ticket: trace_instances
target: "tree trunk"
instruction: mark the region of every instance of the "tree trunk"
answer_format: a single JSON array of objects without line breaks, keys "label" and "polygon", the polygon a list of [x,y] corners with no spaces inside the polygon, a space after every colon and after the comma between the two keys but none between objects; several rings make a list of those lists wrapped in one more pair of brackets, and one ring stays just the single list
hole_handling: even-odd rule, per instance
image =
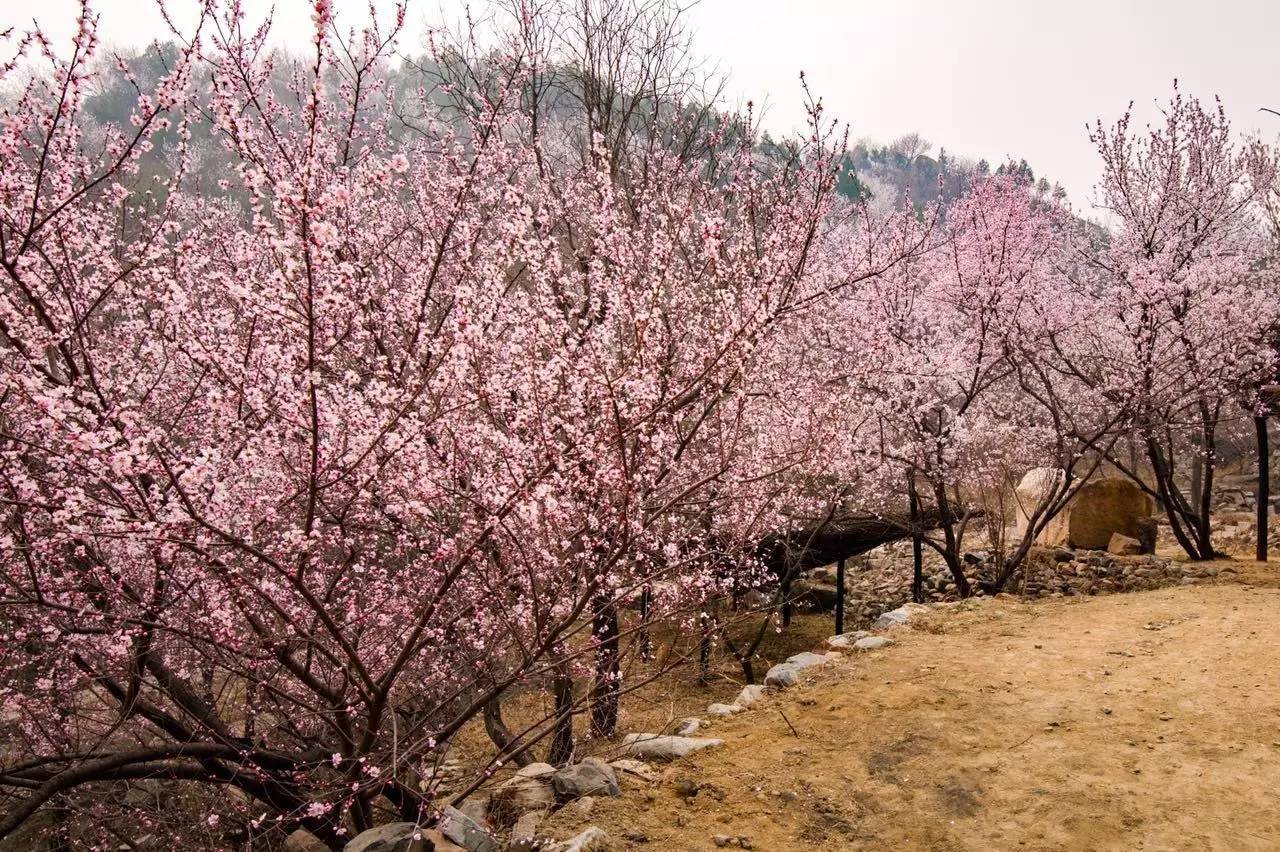
[{"label": "tree trunk", "polygon": [[573,682],[568,663],[561,663],[553,680],[552,687],[556,712],[549,751],[548,762],[556,766],[567,765],[572,759],[575,746],[573,732]]},{"label": "tree trunk", "polygon": [[[1146,435],[1145,442],[1149,461],[1151,465],[1157,493],[1162,504],[1173,535],[1191,560],[1202,560],[1212,558],[1213,553],[1208,528],[1208,511],[1203,509],[1203,518],[1192,508],[1192,504],[1178,489],[1172,466],[1166,458],[1157,439],[1151,435]],[[1211,442],[1205,452],[1204,471],[1200,494],[1192,494],[1190,500],[1205,505],[1212,487],[1212,467],[1213,455]]]},{"label": "tree trunk", "polygon": [[846,559],[840,559],[837,564],[835,620],[835,635],[844,634],[845,606],[845,587]]},{"label": "tree trunk", "polygon": [[615,733],[618,716],[621,681],[619,646],[619,622],[617,608],[613,600],[604,601],[597,607],[593,621],[593,632],[597,643],[595,677],[591,697],[592,732],[600,737],[610,737]]},{"label": "tree trunk", "polygon": [[640,616],[642,625],[639,632],[639,652],[642,660],[647,661],[654,659],[654,651],[653,642],[649,628],[652,591],[651,587],[647,583],[641,591],[640,606]]},{"label": "tree trunk", "polygon": [[522,767],[529,765],[532,761],[525,747],[511,752],[515,739],[502,718],[501,711],[501,700],[499,696],[495,696],[486,704],[483,714],[485,729],[494,745],[505,755],[505,760],[515,762],[517,766]]},{"label": "tree trunk", "polygon": [[1195,521],[1199,549],[1203,559],[1212,559],[1216,555],[1211,538],[1211,501],[1216,463],[1215,414],[1206,411],[1202,413],[1204,471],[1200,491],[1198,495],[1198,512]]},{"label": "tree trunk", "polygon": [[[949,569],[957,589],[958,595],[962,598],[969,598],[972,594],[972,590],[964,573],[962,562],[959,551],[961,542],[955,533],[955,524],[949,521],[942,526],[944,537],[944,559]],[[938,506],[943,518],[951,518],[949,504],[944,485],[935,483],[934,490]]]},{"label": "tree trunk", "polygon": [[700,618],[699,670],[699,683],[705,685],[710,682],[711,628],[710,620],[704,613]]},{"label": "tree trunk", "polygon": [[1258,462],[1258,480],[1256,500],[1257,521],[1256,538],[1256,559],[1262,563],[1268,560],[1268,526],[1270,497],[1269,478],[1269,445],[1266,416],[1254,417],[1255,428],[1257,436]]},{"label": "tree trunk", "polygon": [[908,477],[909,514],[911,529],[913,564],[912,599],[916,603],[924,603],[923,582],[923,546],[920,529],[920,507],[919,496],[915,486],[914,477]]}]

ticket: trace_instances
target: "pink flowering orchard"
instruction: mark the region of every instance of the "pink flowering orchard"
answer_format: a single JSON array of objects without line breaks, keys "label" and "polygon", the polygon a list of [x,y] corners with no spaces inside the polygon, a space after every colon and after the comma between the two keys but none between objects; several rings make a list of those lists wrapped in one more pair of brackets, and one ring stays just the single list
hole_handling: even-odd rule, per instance
[{"label": "pink flowering orchard", "polygon": [[[173,33],[150,77],[99,44],[97,14],[85,4],[71,45],[52,44],[40,30],[7,33],[2,81],[11,88],[0,133],[0,838],[41,836],[66,848],[109,848],[147,834],[166,848],[278,848],[299,829],[333,850],[384,821],[436,825],[444,812],[534,760],[566,765],[626,733],[626,695],[728,645],[750,681],[762,637],[777,627],[794,565],[772,565],[762,545],[852,513],[901,519],[911,482],[940,523],[906,528],[944,556],[961,595],[971,594],[960,559],[979,522],[1002,542],[998,568],[982,589],[997,592],[1022,568],[1038,532],[1102,463],[1123,467],[1122,442],[1141,445],[1150,467],[1125,470],[1163,502],[1173,535],[1194,557],[1212,556],[1207,519],[1215,435],[1229,412],[1247,410],[1271,358],[1264,340],[1276,317],[1255,208],[1276,177],[1272,150],[1236,141],[1225,118],[1178,96],[1163,128],[1135,140],[1127,121],[1094,132],[1115,227],[1104,241],[1058,202],[1014,175],[976,178],[959,200],[916,199],[886,213],[839,193],[847,136],[805,88],[808,129],[787,144],[763,144],[753,109],[728,114],[695,81],[674,5],[585,0],[495,7],[492,38],[431,32],[427,57],[397,71],[406,7],[349,29],[326,0],[314,0],[310,48],[296,57],[273,47],[271,26],[228,1],[162,9]],[[1033,466],[1065,471],[1024,537],[1004,543],[999,495]],[[1189,452],[1203,459],[1203,494],[1183,495],[1172,474]],[[102,91],[128,91],[126,120],[93,118]]]},{"label": "pink flowering orchard", "polygon": [[[865,264],[810,275],[832,201],[839,142],[815,112],[815,137],[785,162],[759,163],[748,126],[727,119],[710,130],[708,158],[693,162],[659,150],[611,158],[594,135],[566,166],[549,170],[519,99],[540,57],[512,53],[464,120],[442,115],[425,90],[405,101],[375,74],[404,14],[349,41],[336,35],[328,3],[316,3],[314,54],[302,62],[276,55],[236,7],[210,9],[180,40],[182,57],[123,125],[91,141],[81,118],[86,92],[104,72],[89,9],[69,59],[46,50],[38,33],[17,44],[45,61],[4,130],[3,254],[5,587],[3,688],[7,747],[5,834],[53,803],[71,815],[63,831],[93,838],[118,818],[195,843],[304,828],[336,848],[390,804],[402,819],[428,822],[436,812],[435,769],[453,735],[484,710],[500,742],[491,767],[526,757],[551,732],[554,759],[573,755],[574,682],[589,676],[596,732],[612,733],[621,689],[619,609],[645,595],[648,619],[682,619],[750,563],[751,537],[772,527],[781,489],[768,480],[797,466],[796,446],[766,438],[776,426],[748,390],[760,384],[773,327],[835,290],[897,262],[868,239]],[[205,823],[109,795],[121,783],[144,778],[161,784],[233,786],[240,796],[188,798]],[[196,194],[184,186],[198,125],[229,161],[221,194]],[[557,697],[554,714],[512,732],[501,723],[499,696],[550,684]],[[143,167],[160,131],[178,135],[160,172]]]}]

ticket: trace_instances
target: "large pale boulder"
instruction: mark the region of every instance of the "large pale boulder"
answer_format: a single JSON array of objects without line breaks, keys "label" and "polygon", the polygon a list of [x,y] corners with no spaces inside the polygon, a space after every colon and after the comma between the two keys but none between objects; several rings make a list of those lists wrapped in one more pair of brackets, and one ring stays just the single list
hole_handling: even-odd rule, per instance
[{"label": "large pale boulder", "polygon": [[624,736],[624,745],[628,753],[638,758],[657,760],[668,760],[684,757],[694,752],[723,745],[723,739],[686,737],[643,733],[635,733]]},{"label": "large pale boulder", "polygon": [[[1047,547],[1067,547],[1104,550],[1109,547],[1113,535],[1117,534],[1142,541],[1146,540],[1142,528],[1154,511],[1154,501],[1130,480],[1119,476],[1097,478],[1083,485],[1061,512],[1050,521],[1037,538],[1037,543]],[[1017,525],[1019,534],[1025,531],[1028,520],[1061,479],[1062,471],[1038,467],[1029,472],[1018,486],[1017,493],[1018,502]]]}]

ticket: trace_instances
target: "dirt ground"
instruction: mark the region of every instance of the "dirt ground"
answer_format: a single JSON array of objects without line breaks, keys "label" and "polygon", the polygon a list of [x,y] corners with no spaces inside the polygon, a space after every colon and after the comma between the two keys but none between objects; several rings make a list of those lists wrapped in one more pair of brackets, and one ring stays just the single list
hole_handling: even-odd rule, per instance
[{"label": "dirt ground", "polygon": [[714,850],[713,835],[745,836],[755,850],[927,849],[932,850],[1280,850],[1280,637],[1280,566],[1237,562],[1214,581],[1148,592],[1028,603],[1004,598],[956,605],[896,633],[888,649],[851,656],[738,717],[716,722],[706,735],[726,739],[724,747],[671,765],[660,784],[627,787],[619,799],[597,799],[587,816],[566,807],[548,825],[559,837],[590,823],[608,830],[611,849]]}]

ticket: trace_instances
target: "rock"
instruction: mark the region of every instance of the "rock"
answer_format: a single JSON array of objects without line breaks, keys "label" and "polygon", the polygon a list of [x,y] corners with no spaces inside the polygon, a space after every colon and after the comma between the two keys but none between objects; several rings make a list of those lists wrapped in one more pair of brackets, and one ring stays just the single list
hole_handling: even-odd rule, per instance
[{"label": "rock", "polygon": [[553,775],[557,770],[553,765],[543,762],[535,762],[520,768],[514,773],[516,777],[527,778],[542,778]]},{"label": "rock", "polygon": [[648,783],[656,783],[659,779],[659,774],[647,764],[641,761],[625,758],[610,761],[610,765],[623,776],[636,778]]},{"label": "rock", "polygon": [[737,704],[711,703],[706,710],[709,716],[730,716],[743,711],[745,708]]},{"label": "rock", "polygon": [[487,802],[477,798],[471,798],[466,800],[459,806],[459,810],[473,820],[480,824],[484,824],[488,821]]},{"label": "rock", "polygon": [[758,702],[764,696],[765,690],[763,685],[752,684],[744,687],[736,698],[734,703],[743,708],[749,708]]},{"label": "rock", "polygon": [[700,719],[694,718],[687,718],[680,721],[675,730],[676,736],[689,736],[699,730],[702,723]]},{"label": "rock", "polygon": [[857,641],[854,645],[855,648],[861,651],[877,650],[893,643],[893,640],[887,637],[879,636],[867,636]]},{"label": "rock", "polygon": [[587,852],[594,849],[599,849],[603,847],[603,842],[607,836],[605,831],[595,826],[591,826],[572,838],[559,844],[549,847],[549,852]]},{"label": "rock", "polygon": [[[1078,548],[1102,549],[1108,546],[1112,534],[1117,533],[1139,540],[1139,520],[1150,517],[1154,508],[1153,500],[1130,480],[1123,477],[1101,477],[1083,485],[1068,503],[1045,527],[1037,538],[1037,543],[1051,547],[1068,546]],[[1028,472],[1018,486],[1017,530],[1019,534],[1024,533],[1030,516],[1061,482],[1062,470],[1038,468]]]},{"label": "rock", "polygon": [[544,814],[540,812],[529,812],[520,817],[517,821],[511,832],[508,848],[509,852],[534,852],[538,848],[537,833],[544,819]]},{"label": "rock", "polygon": [[596,758],[588,757],[579,763],[564,767],[555,773],[551,779],[551,785],[558,799],[564,801],[590,796],[617,796],[621,792],[614,769],[608,764]]},{"label": "rock", "polygon": [[866,631],[856,631],[832,636],[825,640],[825,646],[831,649],[839,650],[851,648],[856,641],[866,636],[871,635]]},{"label": "rock", "polygon": [[770,668],[766,674],[764,681],[765,687],[788,688],[795,685],[799,679],[799,671],[793,666],[788,663],[780,663]]},{"label": "rock", "polygon": [[1056,562],[1063,563],[1069,563],[1073,561],[1075,557],[1074,551],[1062,548],[1054,550],[1053,557]]},{"label": "rock", "polygon": [[[520,772],[494,789],[490,797],[490,813],[497,824],[505,826],[513,824],[521,815],[528,811],[549,809],[556,804],[556,798],[550,782],[556,770],[548,764],[533,764],[520,771],[532,770],[540,774],[532,775],[521,775]],[[542,772],[542,766],[551,769],[550,773]]]},{"label": "rock", "polygon": [[438,824],[439,830],[446,838],[469,852],[497,852],[499,844],[486,828],[454,807],[446,805]]},{"label": "rock", "polygon": [[[286,838],[282,847],[283,852],[328,852],[329,847],[308,831],[300,829],[292,832]],[[349,849],[350,843],[344,848]]]},{"label": "rock", "polygon": [[415,823],[405,822],[397,822],[378,826],[360,833],[344,846],[344,852],[420,852],[426,848],[422,838],[422,830]]},{"label": "rock", "polygon": [[893,610],[881,614],[873,624],[873,629],[886,629],[907,624],[911,619],[920,613],[925,612],[929,609],[921,604],[907,603]]},{"label": "rock", "polygon": [[1142,543],[1138,539],[1116,532],[1111,535],[1107,549],[1109,553],[1117,555],[1139,555],[1142,551]]},{"label": "rock", "polygon": [[785,663],[792,666],[798,671],[803,671],[809,668],[827,663],[830,660],[824,655],[818,654],[811,652],[803,652],[787,658]]},{"label": "rock", "polygon": [[700,738],[642,733],[634,733],[624,736],[624,746],[629,754],[642,759],[669,760],[686,756],[695,752],[723,745],[723,739]]},{"label": "rock", "polygon": [[427,849],[426,830],[411,822],[394,822],[375,827],[360,833],[344,846],[344,852],[421,852]]}]

